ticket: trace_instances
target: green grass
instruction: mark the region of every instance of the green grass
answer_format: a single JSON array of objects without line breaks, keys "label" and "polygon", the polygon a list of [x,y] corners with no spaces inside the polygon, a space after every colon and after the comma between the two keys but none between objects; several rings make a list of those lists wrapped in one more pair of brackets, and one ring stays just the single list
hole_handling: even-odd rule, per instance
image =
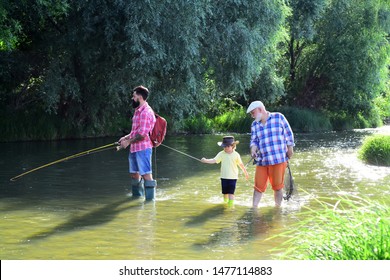
[{"label": "green grass", "polygon": [[282,258],[291,259],[330,260],[390,260],[390,212],[388,207],[377,202],[371,201],[356,197],[339,197],[338,201],[334,203],[330,203],[320,202],[324,208],[320,211],[308,209],[311,217],[300,222],[298,227],[288,233],[282,234],[285,236],[295,236],[283,244],[289,246]]},{"label": "green grass", "polygon": [[[208,118],[205,116],[200,116],[191,118],[185,120],[183,128],[186,132],[197,134],[205,134],[217,132],[226,133],[230,132],[237,133],[250,133],[250,128],[253,120],[248,113],[247,115],[245,107],[226,112],[213,118]],[[328,117],[321,113],[309,110],[290,107],[283,107],[270,111],[283,113],[289,122],[294,132],[315,132],[332,130],[332,126]]]},{"label": "green grass", "polygon": [[211,120],[204,116],[197,116],[199,117],[194,117],[189,119],[185,119],[183,129],[187,132],[194,134],[210,134],[214,132],[213,125]]},{"label": "green grass", "polygon": [[374,135],[366,138],[358,152],[359,154],[359,158],[368,163],[377,165],[386,166],[390,166],[390,135]]},{"label": "green grass", "polygon": [[290,107],[283,107],[278,110],[283,113],[289,122],[294,132],[315,132],[328,131],[332,130],[332,126],[329,118],[325,114],[307,109],[298,108]]},{"label": "green grass", "polygon": [[215,129],[219,132],[225,132],[246,133],[250,133],[250,128],[253,121],[249,114],[247,114],[245,108],[241,108],[234,111],[229,111],[221,115],[214,118],[213,122]]}]

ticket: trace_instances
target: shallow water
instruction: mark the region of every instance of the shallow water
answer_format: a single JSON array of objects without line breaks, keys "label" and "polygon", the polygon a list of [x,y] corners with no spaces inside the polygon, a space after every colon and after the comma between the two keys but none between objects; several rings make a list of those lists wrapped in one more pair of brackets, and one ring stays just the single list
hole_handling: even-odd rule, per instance
[{"label": "shallow water", "polygon": [[[291,229],[301,220],[308,208],[315,210],[322,207],[317,201],[325,200],[331,203],[336,202],[336,196],[367,197],[389,204],[390,184],[390,168],[366,165],[357,159],[357,150],[365,136],[375,133],[390,133],[390,127],[383,128],[337,133],[296,134],[295,156],[289,163],[298,189],[298,195],[278,209],[273,208],[273,191],[268,188],[258,210],[251,210],[254,168],[250,163],[247,169],[251,179],[247,182],[242,174],[238,181],[234,208],[224,207],[220,192],[219,165],[206,165],[162,146],[157,149],[154,174],[158,181],[157,201],[145,203],[142,199],[133,199],[127,196],[129,183],[126,151],[106,151],[60,163],[27,175],[15,182],[9,182],[10,178],[33,168],[64,157],[116,141],[112,138],[65,141],[43,142],[0,143],[0,185],[0,259],[156,259],[278,259],[284,249],[282,244],[286,237],[277,236]],[[215,144],[222,139],[221,135],[167,137],[165,144],[197,158],[215,156],[221,149]],[[245,164],[250,160],[248,148],[249,135],[234,135],[240,142],[237,148]]]}]

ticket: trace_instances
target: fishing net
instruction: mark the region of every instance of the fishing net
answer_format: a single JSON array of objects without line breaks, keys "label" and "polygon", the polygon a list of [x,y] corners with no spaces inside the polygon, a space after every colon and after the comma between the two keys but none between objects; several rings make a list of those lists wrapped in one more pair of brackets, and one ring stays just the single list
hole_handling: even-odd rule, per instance
[{"label": "fishing net", "polygon": [[288,200],[293,199],[298,196],[297,188],[294,182],[294,181],[289,163],[288,162],[287,167],[285,172],[284,181],[284,196],[283,198],[288,201]]}]

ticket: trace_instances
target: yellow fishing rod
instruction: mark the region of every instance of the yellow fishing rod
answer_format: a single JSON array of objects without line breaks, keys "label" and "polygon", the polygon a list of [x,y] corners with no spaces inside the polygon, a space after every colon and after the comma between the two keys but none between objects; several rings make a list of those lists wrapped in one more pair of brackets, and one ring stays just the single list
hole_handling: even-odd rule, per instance
[{"label": "yellow fishing rod", "polygon": [[24,176],[31,173],[36,171],[47,167],[61,162],[91,154],[99,152],[110,149],[115,146],[118,146],[118,141],[113,143],[102,146],[86,151],[82,152],[63,158],[46,164],[30,170],[14,177],[9,180],[11,181],[15,181]]}]

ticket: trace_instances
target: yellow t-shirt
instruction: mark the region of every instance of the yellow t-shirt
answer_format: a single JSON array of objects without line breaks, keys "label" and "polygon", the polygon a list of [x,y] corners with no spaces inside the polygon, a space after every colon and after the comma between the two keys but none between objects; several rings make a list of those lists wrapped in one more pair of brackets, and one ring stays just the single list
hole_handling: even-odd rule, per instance
[{"label": "yellow t-shirt", "polygon": [[226,179],[238,179],[238,165],[242,163],[242,161],[240,155],[235,151],[234,151],[230,154],[229,154],[224,151],[222,151],[218,153],[214,159],[215,159],[217,164],[221,162],[221,178]]}]

